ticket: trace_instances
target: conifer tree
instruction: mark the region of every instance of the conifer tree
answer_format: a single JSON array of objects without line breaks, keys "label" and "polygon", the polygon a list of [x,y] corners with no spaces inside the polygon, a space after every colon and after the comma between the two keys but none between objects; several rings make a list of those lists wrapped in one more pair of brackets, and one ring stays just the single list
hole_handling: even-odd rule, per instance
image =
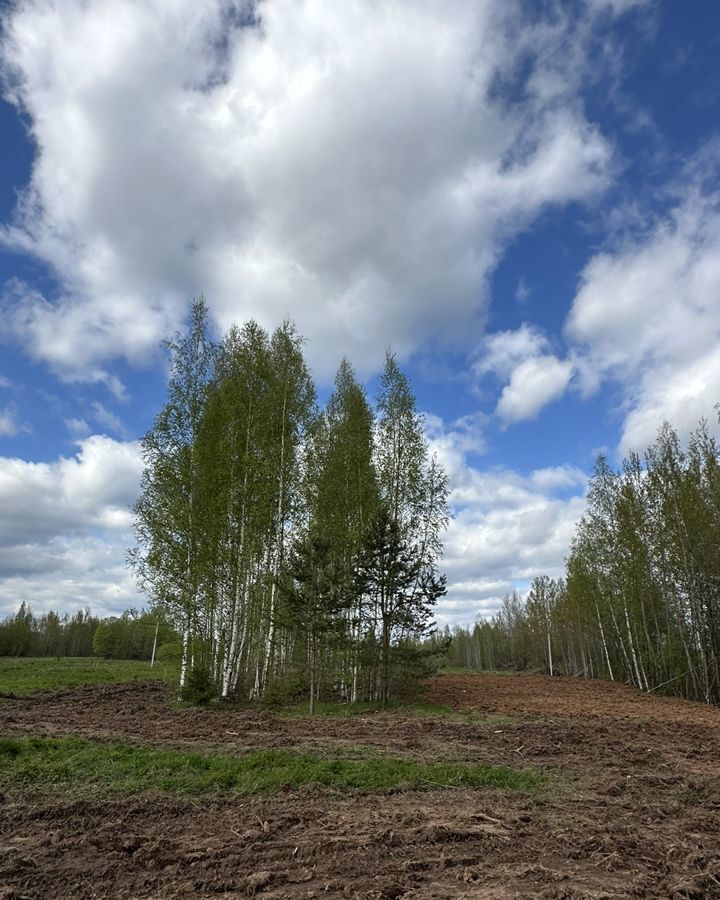
[{"label": "conifer tree", "polygon": [[[336,376],[335,387],[316,429],[310,487],[312,529],[329,541],[329,550],[336,575],[345,585],[346,594],[350,595],[353,582],[353,566],[368,527],[378,507],[378,489],[373,457],[373,417],[364,392],[347,360],[343,360]],[[362,592],[354,591],[347,609],[348,624],[354,639],[346,648],[346,671],[343,677],[343,693],[347,693],[353,702],[358,698],[359,652],[365,619]]]},{"label": "conifer tree", "polygon": [[317,534],[311,533],[295,542],[291,551],[288,568],[288,585],[284,591],[284,601],[277,619],[298,637],[305,646],[305,654],[309,679],[309,709],[311,716],[315,709],[320,657],[345,643],[347,639],[347,620],[344,614],[350,601],[346,580],[336,566],[331,541]]},{"label": "conifer tree", "polygon": [[361,591],[370,599],[376,620],[375,624],[379,645],[378,676],[378,699],[386,705],[390,697],[393,646],[409,639],[420,640],[428,634],[434,624],[431,620],[433,606],[446,591],[444,575],[440,577],[426,567],[417,547],[413,547],[404,539],[398,522],[394,520],[387,506],[381,505],[368,530],[357,561],[357,577]]}]

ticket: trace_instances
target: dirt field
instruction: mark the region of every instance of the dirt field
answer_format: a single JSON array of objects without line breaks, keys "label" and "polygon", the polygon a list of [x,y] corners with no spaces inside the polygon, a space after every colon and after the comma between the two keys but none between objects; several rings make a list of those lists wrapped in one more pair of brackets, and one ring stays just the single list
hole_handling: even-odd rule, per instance
[{"label": "dirt field", "polygon": [[547,774],[548,784],[536,795],[487,789],[357,794],[313,788],[268,797],[199,801],[174,798],[133,797],[109,801],[32,800],[15,794],[0,799],[0,900],[28,898],[298,898],[556,898],[720,898],[720,709],[643,695],[623,686],[573,679],[526,676],[442,676],[430,682],[427,700],[456,707],[457,716],[421,716],[391,712],[356,716],[290,719],[255,711],[206,711],[174,708],[169,688],[155,684],[84,688],[0,701],[0,734],[78,735],[173,747],[222,747],[225,752],[280,747],[319,753],[364,747],[394,756],[496,763]]}]

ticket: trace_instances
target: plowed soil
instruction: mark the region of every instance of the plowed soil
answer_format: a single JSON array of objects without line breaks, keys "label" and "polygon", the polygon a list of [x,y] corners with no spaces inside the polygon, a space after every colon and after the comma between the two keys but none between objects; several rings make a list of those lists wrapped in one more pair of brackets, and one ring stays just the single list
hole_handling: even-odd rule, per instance
[{"label": "plowed soil", "polygon": [[419,716],[395,711],[347,717],[284,718],[258,711],[177,709],[169,688],[155,684],[84,688],[0,700],[0,734],[78,735],[95,740],[123,740],[151,746],[216,747],[238,754],[261,748],[284,748],[323,753],[366,747],[393,756],[495,763],[545,772],[548,786],[531,795],[490,789],[353,793],[311,787],[271,797],[194,801],[165,796],[137,796],[107,801],[76,800],[56,794],[41,798],[14,793],[0,800],[0,900],[27,898],[309,898],[551,898],[673,898],[691,900],[720,897],[720,709],[641,694],[625,686],[587,680],[530,676],[439,676],[428,684],[428,701],[450,705],[459,712],[451,716]]}]

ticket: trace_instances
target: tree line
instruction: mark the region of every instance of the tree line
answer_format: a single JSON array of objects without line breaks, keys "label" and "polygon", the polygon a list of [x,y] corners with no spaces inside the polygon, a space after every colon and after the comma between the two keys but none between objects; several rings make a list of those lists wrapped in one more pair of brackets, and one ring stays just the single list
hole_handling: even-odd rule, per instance
[{"label": "tree line", "polygon": [[660,691],[712,703],[720,703],[720,452],[706,422],[702,420],[684,447],[674,429],[666,423],[642,457],[632,453],[615,471],[603,455],[598,459],[588,489],[586,513],[579,522],[566,564],[565,579],[536,578],[525,602],[516,593],[505,598],[500,612],[488,622],[477,623],[473,629],[456,629],[448,662],[477,668],[528,667],[626,682],[646,691]]},{"label": "tree line", "polygon": [[442,534],[448,519],[446,475],[430,453],[410,383],[388,352],[378,395],[372,407],[349,362],[343,360],[325,408],[318,408],[315,388],[302,351],[303,341],[290,321],[269,334],[254,321],[230,329],[219,342],[210,339],[206,303],[194,301],[186,331],[169,342],[170,372],[167,401],[143,440],[144,472],[135,513],[137,545],[131,556],[142,588],[182,634],[181,688],[195,678],[210,681],[219,697],[259,698],[296,691],[314,699],[327,696],[387,702],[404,676],[421,674],[424,654],[420,641],[432,631],[432,607],[445,590],[445,579],[438,571]]},{"label": "tree line", "polygon": [[179,645],[179,637],[165,620],[153,613],[128,610],[118,617],[100,618],[92,615],[89,610],[79,610],[73,615],[59,616],[54,610],[37,617],[28,605],[23,602],[16,613],[0,621],[0,656],[15,657],[82,657],[99,656],[112,659],[151,660],[153,646],[164,650],[163,655],[174,655]]}]

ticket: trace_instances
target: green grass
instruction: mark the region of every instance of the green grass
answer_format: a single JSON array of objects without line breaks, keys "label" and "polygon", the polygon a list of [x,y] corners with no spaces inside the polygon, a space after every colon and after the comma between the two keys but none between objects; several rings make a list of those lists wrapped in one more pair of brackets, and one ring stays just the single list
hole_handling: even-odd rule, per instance
[{"label": "green grass", "polygon": [[[315,708],[315,715],[322,716],[350,717],[381,712],[402,713],[410,715],[443,717],[458,720],[472,724],[490,726],[511,725],[522,721],[521,717],[488,713],[468,708],[455,708],[449,705],[424,702],[405,704],[398,703],[387,706],[370,702],[349,704],[318,702]],[[293,706],[273,709],[274,714],[282,718],[299,718],[309,716],[309,702],[304,702]]]},{"label": "green grass", "polygon": [[45,690],[51,690],[88,684],[105,684],[135,681],[158,680],[173,682],[177,680],[178,664],[158,661],[152,669],[149,662],[87,658],[30,658],[0,657],[0,692],[24,694]]},{"label": "green grass", "polygon": [[[376,702],[341,703],[325,702],[317,702],[315,706],[315,715],[324,716],[348,717],[384,711],[401,712],[416,715],[427,715],[444,716],[457,715],[457,711],[448,705],[418,702],[409,704],[393,703],[386,706]],[[292,706],[274,710],[277,715],[288,718],[309,716],[309,702],[306,701]]]},{"label": "green grass", "polygon": [[281,789],[296,789],[306,784],[365,791],[382,791],[401,788],[429,789],[486,787],[530,791],[541,785],[543,779],[536,773],[491,766],[474,766],[444,762],[429,763],[380,757],[362,759],[330,758],[284,751],[265,750],[239,756],[158,749],[114,743],[96,743],[77,738],[0,738],[0,789],[9,790],[21,788],[46,792],[69,791],[76,795],[106,795],[116,793],[167,792],[188,795],[273,793]]}]

